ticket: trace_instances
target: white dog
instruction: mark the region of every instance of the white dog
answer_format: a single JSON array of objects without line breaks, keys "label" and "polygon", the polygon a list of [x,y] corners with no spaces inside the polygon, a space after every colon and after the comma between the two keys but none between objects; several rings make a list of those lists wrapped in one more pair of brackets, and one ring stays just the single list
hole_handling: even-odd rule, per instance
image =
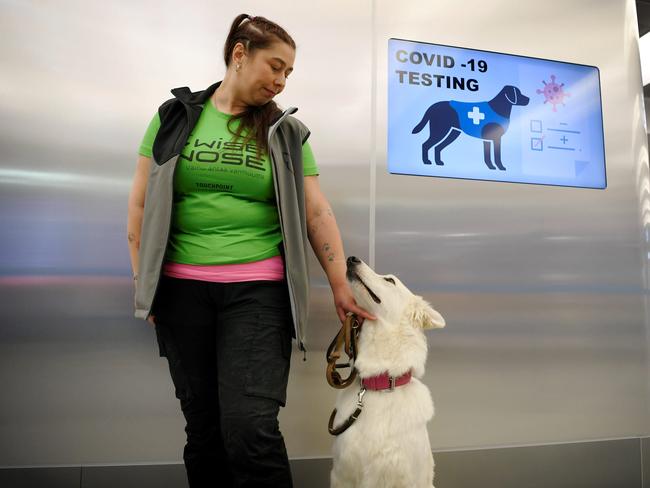
[{"label": "white dog", "polygon": [[[434,463],[426,426],[435,411],[429,390],[418,378],[422,378],[427,355],[427,340],[422,330],[445,327],[445,320],[422,297],[414,295],[393,275],[378,275],[362,261],[352,256],[347,261],[347,277],[353,291],[356,302],[376,317],[376,321],[365,320],[360,333],[355,367],[361,380],[368,385],[362,396],[363,408],[356,421],[346,430],[335,438],[333,449],[333,468],[330,475],[331,488],[433,488]],[[333,426],[338,428],[353,414],[358,405],[361,388],[357,383],[339,392]],[[391,382],[387,375],[395,379],[393,389],[373,389],[385,387]]]}]

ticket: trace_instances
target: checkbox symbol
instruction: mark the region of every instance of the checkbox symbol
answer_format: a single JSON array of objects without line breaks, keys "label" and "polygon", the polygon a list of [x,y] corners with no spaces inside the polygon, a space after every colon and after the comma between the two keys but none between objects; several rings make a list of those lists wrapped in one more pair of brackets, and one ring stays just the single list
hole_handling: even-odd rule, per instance
[{"label": "checkbox symbol", "polygon": [[539,151],[543,151],[543,139],[541,138],[531,138],[531,150]]}]

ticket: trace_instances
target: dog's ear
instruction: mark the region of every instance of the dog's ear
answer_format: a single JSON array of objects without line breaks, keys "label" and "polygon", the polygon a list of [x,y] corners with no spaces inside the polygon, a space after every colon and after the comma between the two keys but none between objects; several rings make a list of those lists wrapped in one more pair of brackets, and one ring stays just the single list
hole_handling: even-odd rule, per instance
[{"label": "dog's ear", "polygon": [[421,296],[414,296],[407,309],[407,317],[410,323],[417,327],[420,327],[424,329],[441,328],[445,327],[445,321],[441,314],[432,308],[430,304],[424,300]]},{"label": "dog's ear", "polygon": [[[516,105],[517,101],[517,88],[513,86],[509,85],[506,88],[506,92],[505,94],[506,98],[512,105]],[[509,96],[510,92],[512,92],[511,96]],[[512,95],[512,100],[511,98]]]}]

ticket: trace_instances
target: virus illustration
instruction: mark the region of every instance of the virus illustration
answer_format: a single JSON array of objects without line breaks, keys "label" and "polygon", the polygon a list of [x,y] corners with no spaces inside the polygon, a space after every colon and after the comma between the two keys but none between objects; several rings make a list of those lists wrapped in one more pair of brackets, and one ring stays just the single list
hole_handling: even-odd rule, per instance
[{"label": "virus illustration", "polygon": [[538,94],[543,94],[545,98],[544,104],[550,102],[553,106],[553,111],[557,113],[556,106],[560,104],[564,105],[564,98],[571,95],[563,90],[564,83],[560,84],[556,83],[555,80],[556,79],[555,75],[551,75],[551,82],[547,83],[546,81],[542,80],[545,86],[543,90],[538,89],[536,90]]}]

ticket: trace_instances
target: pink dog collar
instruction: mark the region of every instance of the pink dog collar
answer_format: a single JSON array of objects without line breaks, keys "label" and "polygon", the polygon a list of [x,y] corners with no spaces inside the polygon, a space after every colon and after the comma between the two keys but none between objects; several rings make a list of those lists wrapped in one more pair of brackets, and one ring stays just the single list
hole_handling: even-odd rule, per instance
[{"label": "pink dog collar", "polygon": [[387,373],[362,379],[362,387],[368,390],[388,390],[393,391],[395,387],[404,385],[410,382],[411,378],[411,372],[410,370],[402,376],[396,378],[391,376]]}]

